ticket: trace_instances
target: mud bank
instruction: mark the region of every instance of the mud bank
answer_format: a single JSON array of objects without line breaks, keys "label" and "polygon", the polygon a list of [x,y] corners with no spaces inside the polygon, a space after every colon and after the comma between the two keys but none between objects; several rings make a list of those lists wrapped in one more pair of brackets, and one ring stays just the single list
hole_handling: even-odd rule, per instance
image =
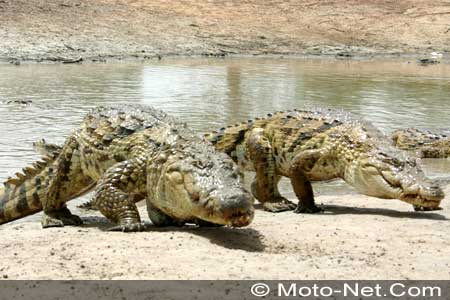
[{"label": "mud bank", "polygon": [[18,64],[22,61],[38,61],[71,63],[85,61],[105,61],[115,59],[157,59],[167,56],[181,56],[274,55],[335,55],[339,57],[428,53],[435,51],[446,53],[450,51],[450,24],[448,20],[450,9],[449,1],[370,1],[366,0],[342,1],[262,1],[253,0],[233,1],[144,1],[78,0],[74,1],[60,0],[0,0],[0,59]]}]

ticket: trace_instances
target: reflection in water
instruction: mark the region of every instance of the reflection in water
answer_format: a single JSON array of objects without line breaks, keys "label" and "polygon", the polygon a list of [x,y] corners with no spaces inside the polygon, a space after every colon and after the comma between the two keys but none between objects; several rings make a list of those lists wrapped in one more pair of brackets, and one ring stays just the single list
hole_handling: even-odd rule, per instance
[{"label": "reflection in water", "polygon": [[159,65],[155,66],[143,66],[142,73],[141,90],[144,103],[157,107],[182,118],[197,128],[206,130],[212,126],[216,126],[226,121],[226,116],[225,109],[227,101],[226,69],[225,66],[192,65],[188,66],[164,66]]},{"label": "reflection in water", "polygon": [[228,98],[227,105],[227,109],[228,119],[225,121],[230,124],[238,121],[232,119],[236,117],[234,116],[238,116],[240,111],[247,109],[242,106],[241,78],[242,74],[241,67],[237,64],[230,64],[226,70],[226,83],[228,88],[228,92],[227,94]]},{"label": "reflection in water", "polygon": [[[304,106],[324,106],[352,111],[372,122],[386,132],[399,128],[414,126],[433,128],[448,128],[450,124],[450,109],[447,103],[450,92],[450,65],[444,64],[422,67],[402,61],[353,61],[282,59],[230,59],[220,60],[194,59],[186,60],[174,59],[144,64],[134,63],[72,65],[24,65],[20,66],[0,65],[0,101],[15,100],[33,100],[33,104],[27,106],[6,104],[0,104],[0,165],[0,180],[4,179],[38,157],[31,149],[32,142],[43,137],[53,142],[62,142],[71,129],[78,125],[86,111],[93,106],[117,103],[145,103],[164,110],[183,119],[199,132],[213,130],[228,124],[242,121],[274,111]],[[339,189],[344,193],[350,190],[341,183],[323,184],[319,191],[336,193]],[[426,164],[430,176],[450,171],[450,165],[443,169],[441,165]]]}]

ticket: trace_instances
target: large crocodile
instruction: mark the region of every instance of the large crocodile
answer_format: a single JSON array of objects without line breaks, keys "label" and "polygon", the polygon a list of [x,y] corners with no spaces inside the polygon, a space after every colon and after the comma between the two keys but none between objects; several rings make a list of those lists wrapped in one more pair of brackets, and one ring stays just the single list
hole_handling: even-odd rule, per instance
[{"label": "large crocodile", "polygon": [[398,130],[393,133],[391,137],[395,146],[400,149],[404,150],[415,151],[418,157],[425,158],[443,158],[450,157],[450,131],[443,130],[438,132],[433,132],[428,130],[424,130],[413,128]]},{"label": "large crocodile", "polygon": [[17,173],[16,178],[8,178],[0,192],[0,224],[8,222],[44,210],[42,222],[43,227],[81,224],[81,219],[70,212],[66,206],[66,202],[96,187],[94,203],[107,218],[118,224],[110,230],[134,231],[141,230],[143,226],[135,203],[145,198],[150,219],[156,225],[182,224],[188,222],[204,225],[212,224],[236,226],[244,226],[250,223],[253,217],[253,196],[242,187],[239,170],[232,160],[196,135],[182,123],[160,111],[152,108],[136,105],[113,107],[102,107],[92,110],[84,119],[80,128],[73,131],[62,147],[48,148],[47,155],[42,161],[24,169],[24,174]]},{"label": "large crocodile", "polygon": [[315,205],[311,181],[326,180],[341,178],[358,191],[366,195],[389,199],[399,199],[413,205],[416,210],[430,210],[439,209],[439,205],[444,196],[442,189],[436,184],[425,177],[419,166],[403,152],[394,148],[387,137],[368,123],[361,121],[347,113],[328,110],[316,109],[312,110],[298,110],[269,114],[265,117],[234,125],[205,135],[208,140],[213,143],[218,150],[228,154],[245,170],[257,172],[252,187],[253,194],[263,205],[264,209],[273,212],[294,209],[293,204],[279,194],[277,184],[282,176],[289,177],[295,193],[299,201],[295,213],[313,213],[322,210]]}]

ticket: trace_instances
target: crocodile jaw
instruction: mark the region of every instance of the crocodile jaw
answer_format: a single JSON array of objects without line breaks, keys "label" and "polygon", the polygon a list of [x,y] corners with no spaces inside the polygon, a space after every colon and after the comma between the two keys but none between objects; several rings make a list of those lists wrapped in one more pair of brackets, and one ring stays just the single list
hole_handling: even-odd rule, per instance
[{"label": "crocodile jaw", "polygon": [[254,199],[249,192],[241,188],[236,188],[230,187],[228,193],[224,193],[219,190],[215,190],[204,197],[200,197],[199,201],[193,201],[192,213],[195,217],[204,221],[210,222],[215,224],[232,226],[233,227],[241,227],[249,225],[253,219],[254,215],[254,209],[253,205]]},{"label": "crocodile jaw", "polygon": [[387,199],[398,199],[418,207],[422,207],[434,209],[438,209],[441,201],[444,197],[444,193],[440,187],[434,185],[426,179],[418,169],[404,170],[398,170],[397,168],[384,164],[376,166],[372,164],[368,166],[360,162],[354,161],[345,172],[345,181],[353,186],[360,192],[367,195]]},{"label": "crocodile jaw", "polygon": [[147,180],[148,188],[157,196],[152,199],[155,206],[165,213],[181,221],[192,222],[199,220],[220,225],[226,225],[236,227],[248,226],[253,219],[254,213],[253,203],[255,199],[242,186],[237,168],[231,160],[225,156],[226,160],[220,160],[211,156],[203,158],[202,154],[197,154],[194,160],[191,153],[182,155],[169,154],[159,158],[156,163],[152,165],[148,172],[152,176],[156,176],[159,180]]}]

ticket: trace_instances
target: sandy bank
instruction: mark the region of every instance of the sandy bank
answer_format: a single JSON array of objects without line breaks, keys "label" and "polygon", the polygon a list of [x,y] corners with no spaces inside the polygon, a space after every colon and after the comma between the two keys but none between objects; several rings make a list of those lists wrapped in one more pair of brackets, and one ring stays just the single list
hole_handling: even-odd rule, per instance
[{"label": "sandy bank", "polygon": [[366,0],[340,1],[260,1],[254,0],[232,1],[184,1],[78,0],[74,1],[60,0],[0,0],[0,58],[14,62],[24,60],[73,62],[81,59],[102,61],[114,58],[139,58],[146,59],[163,57],[169,55],[207,55],[220,56],[237,54],[252,55],[274,54],[279,55],[327,54],[345,56],[353,54],[359,55],[446,52],[450,51],[450,25],[448,21],[450,10],[449,1],[370,1]]},{"label": "sandy bank", "polygon": [[[446,250],[450,248],[450,201],[443,200],[443,210],[434,212],[414,212],[410,206],[399,201],[382,200],[356,195],[339,196],[318,196],[317,201],[325,204],[326,213],[313,215],[297,215],[290,212],[274,214],[258,210],[253,224],[246,228],[237,229],[225,228],[150,228],[144,232],[130,234],[104,231],[109,225],[104,218],[89,210],[82,216],[86,224],[81,227],[72,227],[41,229],[39,222],[13,223],[0,226],[0,250],[2,254],[0,277],[11,279],[257,279],[437,279],[450,279],[450,259]],[[146,217],[143,206],[141,215]]]}]

